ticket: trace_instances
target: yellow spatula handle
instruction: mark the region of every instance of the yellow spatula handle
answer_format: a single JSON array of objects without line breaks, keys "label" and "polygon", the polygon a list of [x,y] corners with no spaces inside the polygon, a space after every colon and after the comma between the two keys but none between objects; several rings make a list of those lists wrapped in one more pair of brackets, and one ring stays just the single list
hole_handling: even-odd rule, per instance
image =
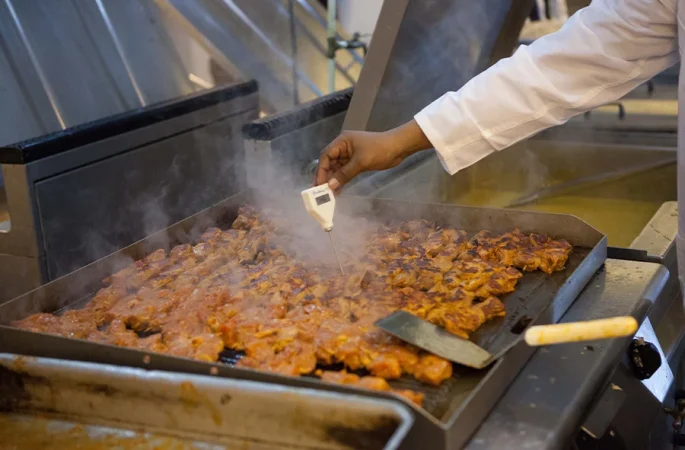
[{"label": "yellow spatula handle", "polygon": [[627,316],[581,322],[536,326],[530,327],[525,333],[525,340],[528,345],[533,346],[538,346],[572,342],[615,338],[633,335],[638,330],[638,323],[633,317]]}]

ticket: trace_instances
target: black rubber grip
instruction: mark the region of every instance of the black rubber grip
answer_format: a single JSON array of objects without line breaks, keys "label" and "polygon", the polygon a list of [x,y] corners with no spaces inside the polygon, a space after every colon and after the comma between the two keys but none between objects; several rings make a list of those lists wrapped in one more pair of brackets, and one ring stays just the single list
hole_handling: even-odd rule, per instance
[{"label": "black rubber grip", "polygon": [[220,87],[192,94],[175,99],[124,112],[48,134],[5,146],[0,148],[0,163],[11,164],[24,164],[34,161],[111,137],[167,120],[237,98],[258,92],[258,86],[256,80],[249,81]]},{"label": "black rubber grip", "polygon": [[349,88],[319,98],[309,102],[301,104],[293,109],[274,114],[245,124],[242,129],[243,137],[247,139],[268,141],[306,126],[318,121],[338,114],[348,109],[352,96],[353,88]]}]

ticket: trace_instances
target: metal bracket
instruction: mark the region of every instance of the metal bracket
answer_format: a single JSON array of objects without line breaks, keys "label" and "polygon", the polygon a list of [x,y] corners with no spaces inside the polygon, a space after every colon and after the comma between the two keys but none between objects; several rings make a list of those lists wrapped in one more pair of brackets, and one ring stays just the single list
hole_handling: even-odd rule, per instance
[{"label": "metal bracket", "polygon": [[589,415],[581,427],[581,429],[594,439],[598,439],[604,436],[614,418],[626,400],[627,395],[620,386],[610,383]]}]

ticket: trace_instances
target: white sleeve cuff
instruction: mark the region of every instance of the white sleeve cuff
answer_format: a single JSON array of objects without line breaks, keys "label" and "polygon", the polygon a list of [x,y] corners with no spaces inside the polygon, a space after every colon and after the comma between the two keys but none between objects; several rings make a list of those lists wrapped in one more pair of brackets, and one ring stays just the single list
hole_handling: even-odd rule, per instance
[{"label": "white sleeve cuff", "polygon": [[[494,152],[495,150],[483,137],[477,126],[463,114],[448,93],[425,108],[414,116],[415,120],[435,149],[439,160],[447,172],[452,175],[474,164]],[[455,142],[451,146],[447,142]]]}]

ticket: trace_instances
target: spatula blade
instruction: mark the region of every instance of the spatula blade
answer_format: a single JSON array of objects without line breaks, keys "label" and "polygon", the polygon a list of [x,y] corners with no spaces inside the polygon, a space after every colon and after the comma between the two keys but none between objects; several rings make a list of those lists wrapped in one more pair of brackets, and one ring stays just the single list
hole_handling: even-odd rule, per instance
[{"label": "spatula blade", "polygon": [[410,344],[453,362],[477,369],[481,369],[489,365],[493,360],[493,356],[486,350],[471,341],[460,338],[435,325],[405,311],[397,311],[386,317],[377,321],[375,325],[392,335]]}]

